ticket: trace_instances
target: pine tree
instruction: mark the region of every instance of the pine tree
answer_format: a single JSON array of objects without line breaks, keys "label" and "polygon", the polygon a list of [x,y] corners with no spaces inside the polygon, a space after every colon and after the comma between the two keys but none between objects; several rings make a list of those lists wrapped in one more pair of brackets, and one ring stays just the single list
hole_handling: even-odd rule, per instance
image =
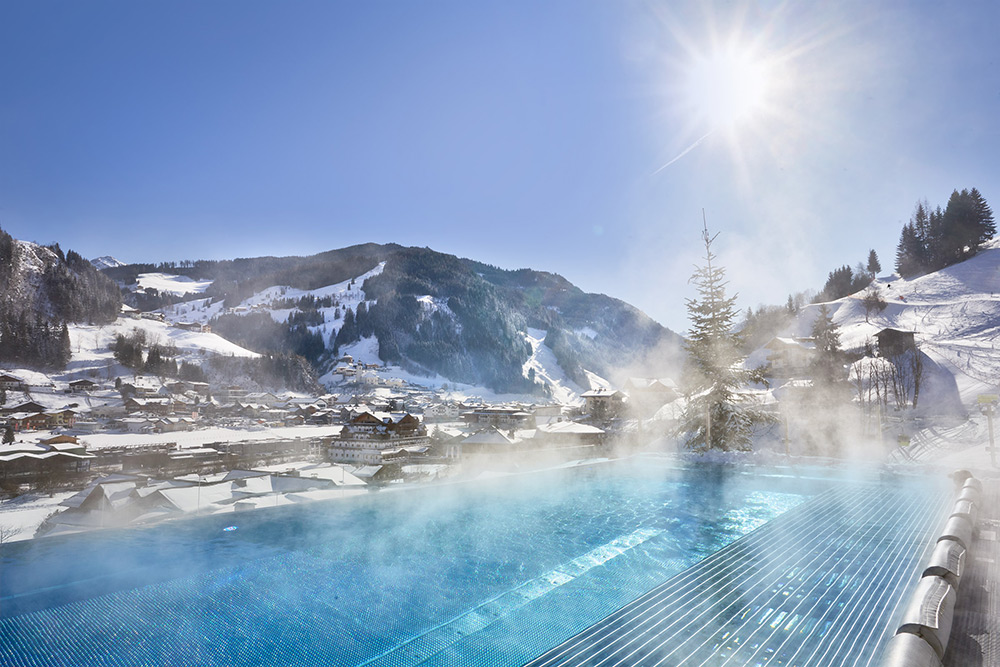
[{"label": "pine tree", "polygon": [[67,326],[64,322],[59,335],[58,354],[58,368],[65,368],[71,359],[72,355],[71,342]]},{"label": "pine tree", "polygon": [[827,384],[839,380],[842,368],[839,327],[833,322],[832,317],[826,305],[822,304],[819,309],[819,313],[812,326],[811,334],[813,338],[816,352],[814,367],[815,373],[818,379]]},{"label": "pine tree", "polygon": [[976,226],[977,233],[976,238],[977,248],[987,241],[993,238],[996,233],[996,228],[992,211],[985,199],[976,188],[972,188],[969,192],[975,214]]},{"label": "pine tree", "polygon": [[3,436],[3,444],[9,444],[15,442],[15,435],[13,427],[9,422],[5,428]]},{"label": "pine tree", "polygon": [[690,280],[696,287],[698,298],[686,300],[691,327],[686,345],[690,360],[686,375],[686,386],[689,397],[682,424],[687,446],[693,449],[749,450],[756,425],[773,421],[770,417],[749,403],[746,395],[738,391],[751,382],[764,382],[761,370],[744,369],[739,333],[734,331],[736,296],[726,297],[725,269],[714,264],[716,257],[710,248],[716,236],[710,236],[706,223],[702,235],[705,246],[705,265],[697,267]]},{"label": "pine tree", "polygon": [[[842,298],[856,291],[855,287],[856,283],[853,272],[850,266],[845,265],[829,273],[828,278],[821,293],[821,299],[830,301]],[[863,285],[856,289],[863,289]]]},{"label": "pine tree", "polygon": [[344,346],[358,341],[360,338],[355,319],[354,311],[350,307],[346,307],[344,317],[344,322],[337,334],[334,345],[334,348],[338,350]]},{"label": "pine tree", "polygon": [[874,279],[881,272],[882,268],[877,254],[875,250],[871,249],[869,254],[866,268],[870,276]]},{"label": "pine tree", "polygon": [[920,249],[913,223],[905,224],[901,232],[900,240],[897,246],[895,266],[898,274],[905,279],[919,274],[923,271],[923,266],[919,259]]}]

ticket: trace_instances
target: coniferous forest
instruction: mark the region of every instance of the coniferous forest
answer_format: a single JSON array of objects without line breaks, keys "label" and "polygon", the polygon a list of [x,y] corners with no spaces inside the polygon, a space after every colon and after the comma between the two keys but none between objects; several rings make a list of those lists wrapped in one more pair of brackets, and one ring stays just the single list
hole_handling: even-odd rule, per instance
[{"label": "coniferous forest", "polygon": [[903,227],[896,252],[896,269],[901,277],[907,278],[941,269],[974,256],[985,242],[992,238],[996,232],[996,228],[991,208],[976,188],[969,190],[953,191],[945,208],[939,206],[934,209],[925,201],[918,202],[909,222]]},{"label": "coniferous forest", "polygon": [[[70,359],[71,352],[67,322],[109,323],[115,320],[121,308],[121,295],[115,283],[101,273],[88,261],[72,250],[64,253],[58,244],[46,247],[19,244],[8,234],[0,229],[0,283],[4,288],[0,293],[0,361],[52,368],[63,368]],[[21,266],[27,253],[32,253],[36,272],[41,265],[41,274],[37,278],[41,288],[35,288],[26,278],[28,267]]]}]

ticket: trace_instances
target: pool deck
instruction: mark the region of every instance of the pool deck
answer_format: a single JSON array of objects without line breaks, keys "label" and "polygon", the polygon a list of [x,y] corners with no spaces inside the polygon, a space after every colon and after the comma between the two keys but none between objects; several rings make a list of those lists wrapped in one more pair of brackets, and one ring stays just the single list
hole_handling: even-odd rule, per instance
[{"label": "pool deck", "polygon": [[813,666],[875,665],[902,605],[917,581],[915,575],[931,535],[952,500],[949,493],[917,494],[876,486],[827,491],[698,563],[529,663],[529,667],[675,665],[715,667],[752,665]]},{"label": "pool deck", "polygon": [[983,478],[984,486],[981,506],[977,524],[978,532],[974,540],[958,594],[950,640],[943,664],[947,667],[1000,667],[1000,486],[996,477]]}]

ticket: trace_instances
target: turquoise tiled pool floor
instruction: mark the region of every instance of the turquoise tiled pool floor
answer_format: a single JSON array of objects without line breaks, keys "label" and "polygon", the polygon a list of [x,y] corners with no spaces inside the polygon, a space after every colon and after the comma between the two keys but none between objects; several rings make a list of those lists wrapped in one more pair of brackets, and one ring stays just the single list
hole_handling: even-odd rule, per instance
[{"label": "turquoise tiled pool floor", "polygon": [[921,494],[873,486],[830,491],[815,498],[730,545],[645,594],[588,629],[529,663],[530,667],[676,665],[711,667],[758,665],[793,666],[850,666],[873,665],[895,626],[892,621],[911,586],[930,536],[946,515],[948,494]]}]

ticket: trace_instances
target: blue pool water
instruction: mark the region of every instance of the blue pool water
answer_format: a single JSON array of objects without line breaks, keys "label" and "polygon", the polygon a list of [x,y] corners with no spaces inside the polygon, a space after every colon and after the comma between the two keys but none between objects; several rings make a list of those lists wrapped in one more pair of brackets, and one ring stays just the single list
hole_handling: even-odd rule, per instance
[{"label": "blue pool water", "polygon": [[364,497],[166,523],[148,527],[12,543],[0,550],[0,665],[287,665],[521,665],[755,529],[844,481],[777,471],[747,471],[724,466],[675,467],[668,459],[647,458],[462,484],[376,493]]}]

